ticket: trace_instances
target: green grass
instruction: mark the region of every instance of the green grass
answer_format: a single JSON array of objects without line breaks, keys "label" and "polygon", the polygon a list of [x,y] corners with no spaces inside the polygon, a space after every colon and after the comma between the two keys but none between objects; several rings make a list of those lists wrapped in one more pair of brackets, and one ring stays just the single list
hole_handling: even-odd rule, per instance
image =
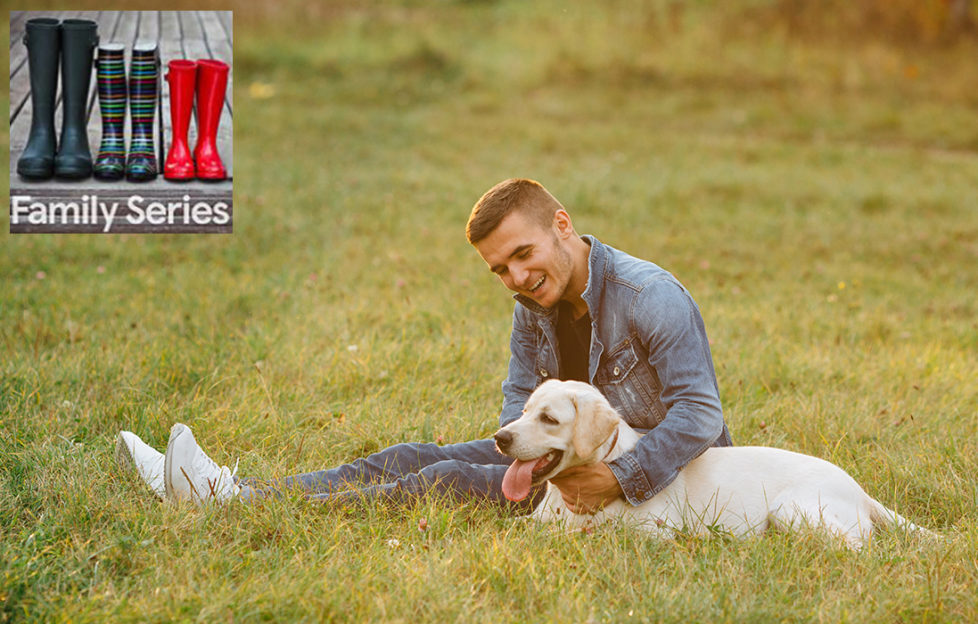
[{"label": "green grass", "polygon": [[[253,2],[235,13],[235,234],[231,236],[0,236],[0,621],[803,621],[969,621],[978,618],[978,441],[978,127],[974,124],[977,45],[899,46],[875,40],[791,40],[777,24],[754,27],[737,5],[614,2],[594,3],[442,2],[315,5]],[[728,422],[736,443],[773,445],[818,455],[842,465],[879,500],[949,538],[936,546],[886,532],[859,555],[839,550],[810,535],[656,541],[608,526],[592,534],[558,535],[470,503],[424,500],[410,509],[328,509],[293,500],[195,510],[160,504],[112,462],[114,434],[126,427],[161,449],[173,421],[189,423],[210,455],[250,476],[273,476],[323,468],[402,441],[460,441],[492,434],[500,406],[512,302],[463,237],[470,205],[494,182],[515,175],[538,178],[569,208],[578,230],[672,270],[696,296],[708,327]]]}]

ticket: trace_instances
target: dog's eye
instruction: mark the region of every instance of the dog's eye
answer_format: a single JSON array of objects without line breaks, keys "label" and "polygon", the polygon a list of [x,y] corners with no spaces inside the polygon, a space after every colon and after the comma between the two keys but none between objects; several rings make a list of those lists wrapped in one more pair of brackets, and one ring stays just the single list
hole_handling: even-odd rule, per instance
[{"label": "dog's eye", "polygon": [[559,421],[546,413],[541,413],[540,420],[544,423],[550,425],[555,425],[559,424]]}]

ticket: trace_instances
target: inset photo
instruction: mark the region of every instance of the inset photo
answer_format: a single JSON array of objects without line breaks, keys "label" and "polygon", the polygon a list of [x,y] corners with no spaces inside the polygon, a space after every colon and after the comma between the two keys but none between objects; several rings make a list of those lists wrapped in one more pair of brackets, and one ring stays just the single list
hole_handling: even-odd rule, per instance
[{"label": "inset photo", "polygon": [[231,11],[11,11],[10,16],[10,233],[231,233],[233,228],[233,23]]}]

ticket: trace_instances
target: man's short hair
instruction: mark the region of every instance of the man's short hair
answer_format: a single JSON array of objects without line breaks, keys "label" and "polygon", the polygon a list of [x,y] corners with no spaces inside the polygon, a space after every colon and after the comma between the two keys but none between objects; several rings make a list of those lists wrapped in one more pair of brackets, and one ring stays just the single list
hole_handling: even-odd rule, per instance
[{"label": "man's short hair", "polygon": [[540,183],[529,179],[514,178],[498,183],[483,195],[473,208],[466,226],[466,235],[469,242],[474,245],[488,236],[506,216],[517,211],[527,215],[545,229],[552,225],[555,212],[563,207]]}]

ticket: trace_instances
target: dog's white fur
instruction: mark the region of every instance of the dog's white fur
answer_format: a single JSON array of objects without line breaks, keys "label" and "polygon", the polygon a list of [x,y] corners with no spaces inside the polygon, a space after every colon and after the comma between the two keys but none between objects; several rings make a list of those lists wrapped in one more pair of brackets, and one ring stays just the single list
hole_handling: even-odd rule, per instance
[{"label": "dog's white fur", "polygon": [[[568,510],[558,489],[549,483],[545,497],[529,517],[546,522],[561,521],[568,529],[583,528],[615,517],[662,537],[670,537],[678,530],[698,534],[715,531],[737,535],[758,534],[772,527],[784,530],[812,527],[842,538],[850,549],[858,549],[871,538],[874,523],[896,526],[938,537],[872,499],[843,469],[819,458],[769,447],[711,447],[684,467],[672,483],[637,507],[620,498],[592,516],[574,514]],[[572,466],[614,460],[632,449],[640,439],[595,388],[582,382],[550,380],[538,387],[527,402],[522,416],[499,431],[508,431],[512,440],[503,451],[516,459],[533,460],[554,451],[563,453],[559,462],[545,474],[533,475],[534,486]]]}]

